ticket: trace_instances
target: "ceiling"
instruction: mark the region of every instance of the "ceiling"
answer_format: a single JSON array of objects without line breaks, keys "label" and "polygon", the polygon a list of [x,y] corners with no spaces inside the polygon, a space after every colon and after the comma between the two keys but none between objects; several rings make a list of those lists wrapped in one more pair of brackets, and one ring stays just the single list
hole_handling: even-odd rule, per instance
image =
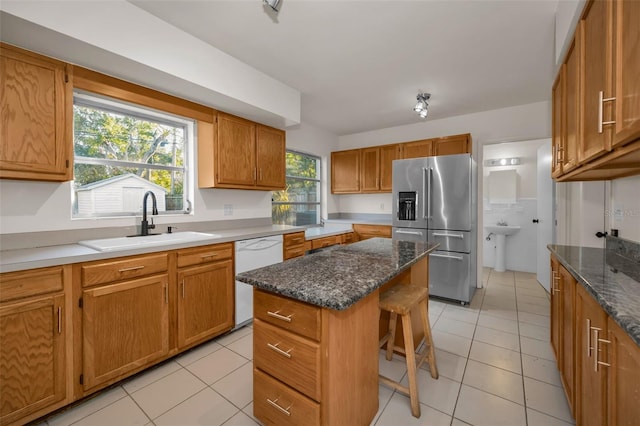
[{"label": "ceiling", "polygon": [[557,0],[470,0],[358,1],[282,0],[279,14],[275,14],[259,0],[162,0],[129,0],[135,5],[301,92],[301,117],[303,121],[340,135],[420,122],[413,109],[418,91],[432,93],[428,120],[542,101],[550,100],[554,68],[554,29]]}]

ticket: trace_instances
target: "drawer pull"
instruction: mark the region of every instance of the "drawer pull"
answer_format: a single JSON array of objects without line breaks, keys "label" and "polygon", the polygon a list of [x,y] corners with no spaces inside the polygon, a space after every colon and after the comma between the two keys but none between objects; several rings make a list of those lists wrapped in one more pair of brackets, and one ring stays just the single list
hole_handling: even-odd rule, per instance
[{"label": "drawer pull", "polygon": [[286,409],[280,406],[277,402],[279,399],[280,398],[276,398],[275,401],[273,401],[268,398],[265,400],[271,405],[280,411],[288,416],[292,415],[291,414],[289,410],[293,404],[289,405]]},{"label": "drawer pull", "polygon": [[267,346],[278,353],[288,358],[291,358],[292,356],[290,353],[292,349],[287,350],[289,351],[284,351],[277,346],[281,343],[278,343],[274,345],[270,343],[267,343]]},{"label": "drawer pull", "polygon": [[201,255],[201,259],[206,259],[218,256],[218,253],[209,253],[211,254],[207,254]]},{"label": "drawer pull", "polygon": [[141,266],[137,266],[125,268],[119,269],[119,271],[120,273],[127,272],[144,269],[146,267],[143,265],[139,265]]},{"label": "drawer pull", "polygon": [[292,315],[284,316],[279,313],[280,311],[273,312],[269,311],[267,311],[267,315],[282,320],[286,322],[292,322]]}]

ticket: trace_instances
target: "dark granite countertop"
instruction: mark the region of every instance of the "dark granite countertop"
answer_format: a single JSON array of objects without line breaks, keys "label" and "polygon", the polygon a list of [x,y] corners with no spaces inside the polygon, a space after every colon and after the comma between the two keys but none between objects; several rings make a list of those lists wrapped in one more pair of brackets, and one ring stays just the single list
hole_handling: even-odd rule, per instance
[{"label": "dark granite countertop", "polygon": [[621,253],[611,247],[617,245],[617,241],[611,241],[608,237],[607,242],[607,249],[557,245],[548,245],[549,250],[556,256],[559,261],[595,299],[617,324],[640,346],[640,260],[631,252]]},{"label": "dark granite countertop", "polygon": [[345,310],[402,272],[437,248],[438,244],[397,241],[386,238],[374,238],[348,245],[336,246],[305,256],[288,260],[281,263],[237,274],[236,279],[267,291],[326,308],[337,310]]}]

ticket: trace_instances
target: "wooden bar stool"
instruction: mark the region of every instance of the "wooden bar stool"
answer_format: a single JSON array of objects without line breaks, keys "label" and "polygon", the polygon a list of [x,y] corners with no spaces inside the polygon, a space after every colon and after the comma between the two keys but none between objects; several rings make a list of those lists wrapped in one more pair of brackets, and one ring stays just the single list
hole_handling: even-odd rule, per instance
[{"label": "wooden bar stool", "polygon": [[[405,355],[408,371],[408,388],[382,375],[378,375],[380,382],[397,390],[410,397],[412,415],[419,418],[421,414],[417,382],[417,371],[425,360],[428,361],[431,375],[434,379],[438,379],[438,374],[427,308],[428,298],[428,289],[412,284],[397,284],[380,294],[379,305],[381,311],[388,311],[390,315],[388,332],[380,341],[379,347],[386,345],[386,359],[391,361],[394,350]],[[415,353],[411,317],[411,310],[419,306],[420,310],[421,320],[424,331],[424,347],[421,352]],[[395,337],[397,318],[399,314],[402,320],[404,343],[404,348],[395,345]]]}]

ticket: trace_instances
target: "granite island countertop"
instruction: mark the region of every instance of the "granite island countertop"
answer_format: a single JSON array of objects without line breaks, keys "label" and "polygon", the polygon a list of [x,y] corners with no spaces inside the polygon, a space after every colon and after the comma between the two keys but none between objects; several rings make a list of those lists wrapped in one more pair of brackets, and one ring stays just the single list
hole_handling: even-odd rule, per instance
[{"label": "granite island countertop", "polygon": [[348,245],[336,246],[302,257],[291,259],[281,263],[241,273],[236,276],[237,280],[253,285],[257,288],[322,307],[337,310],[345,310],[426,256],[438,247],[437,243],[425,243],[398,241],[386,238],[373,238]]},{"label": "granite island countertop", "polygon": [[[611,249],[556,245],[548,245],[548,249],[554,254],[559,261],[594,298],[600,305],[623,330],[640,346],[640,260],[628,258]],[[608,239],[607,246],[612,245]]]}]

